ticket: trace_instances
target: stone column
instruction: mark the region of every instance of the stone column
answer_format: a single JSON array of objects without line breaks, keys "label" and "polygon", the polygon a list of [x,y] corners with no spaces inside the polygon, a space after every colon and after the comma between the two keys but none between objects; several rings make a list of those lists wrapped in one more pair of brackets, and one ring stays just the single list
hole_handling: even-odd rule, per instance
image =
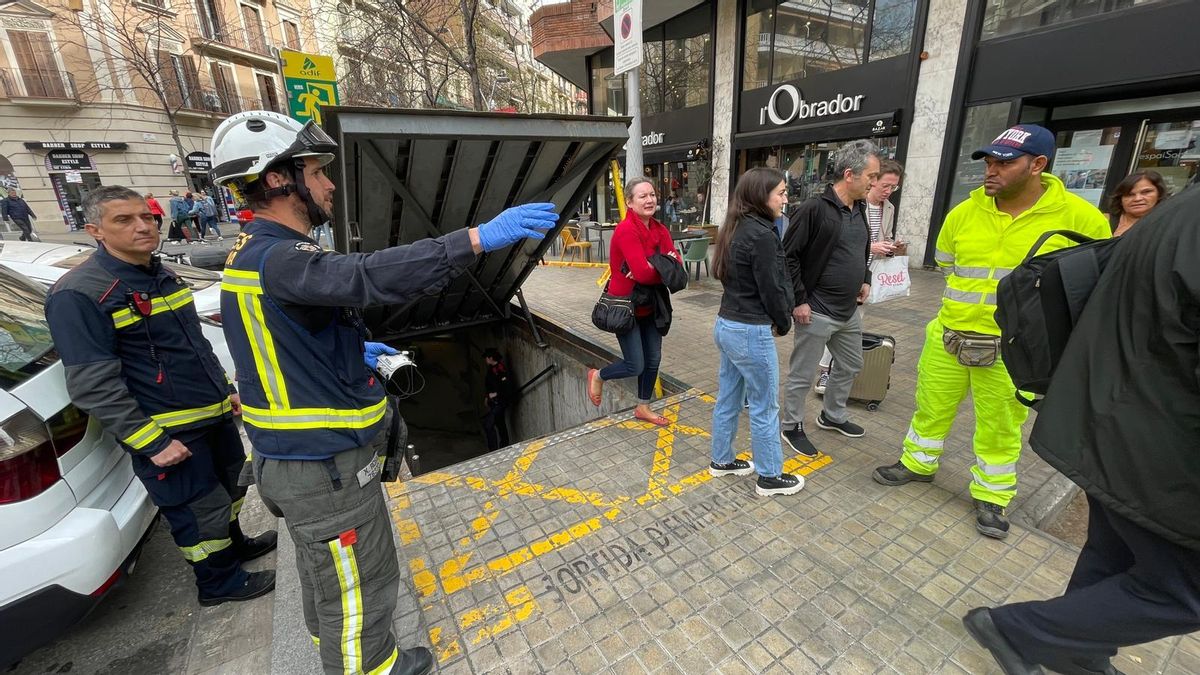
[{"label": "stone column", "polygon": [[897,215],[898,237],[909,242],[910,266],[920,267],[923,262],[933,209],[933,196],[936,189],[942,154],[945,143],[958,143],[958,138],[946,138],[947,123],[953,87],[959,64],[959,52],[965,26],[967,4],[958,0],[931,0],[923,48],[929,56],[920,66],[906,160],[902,202]]},{"label": "stone column", "polygon": [[711,153],[713,167],[710,192],[707,196],[710,214],[709,223],[719,225],[724,221],[729,194],[728,187],[733,156],[732,145],[736,78],[738,36],[736,32],[737,24],[737,0],[719,0],[716,4],[717,22],[715,41],[713,108],[714,114],[711,142]]}]

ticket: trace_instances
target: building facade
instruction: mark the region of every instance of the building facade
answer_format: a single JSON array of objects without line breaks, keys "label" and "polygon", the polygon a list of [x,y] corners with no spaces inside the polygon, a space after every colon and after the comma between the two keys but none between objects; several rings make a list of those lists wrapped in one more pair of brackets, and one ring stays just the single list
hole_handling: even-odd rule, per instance
[{"label": "building facade", "polygon": [[119,184],[165,197],[169,190],[211,189],[209,148],[212,131],[228,115],[255,108],[287,112],[276,53],[278,47],[313,50],[311,10],[279,1],[239,0],[119,0],[113,3],[96,0],[10,0],[0,3],[0,184],[17,187],[39,216],[38,228],[80,229],[83,225],[81,203],[88,193],[103,184]]},{"label": "building facade", "polygon": [[[741,173],[754,166],[772,166],[785,172],[793,202],[816,195],[831,178],[830,154],[848,140],[868,138],[906,166],[905,186],[893,198],[898,204],[898,238],[909,242],[912,264],[927,262],[944,214],[982,182],[982,162],[971,162],[969,154],[1017,121],[1043,124],[1056,133],[1060,150],[1051,169],[1074,191],[1104,208],[1108,191],[1133,169],[1156,168],[1177,188],[1196,177],[1200,77],[1200,55],[1173,26],[1200,25],[1200,3],[1183,0],[983,0],[967,3],[956,0],[663,0],[643,3],[642,127],[645,164],[664,198],[683,195],[679,206],[662,218],[720,223],[730,187]],[[531,18],[535,56],[589,92],[593,114],[624,114],[625,78],[612,78],[612,2],[573,0],[541,7]],[[600,219],[614,219],[610,186],[599,186]]]}]

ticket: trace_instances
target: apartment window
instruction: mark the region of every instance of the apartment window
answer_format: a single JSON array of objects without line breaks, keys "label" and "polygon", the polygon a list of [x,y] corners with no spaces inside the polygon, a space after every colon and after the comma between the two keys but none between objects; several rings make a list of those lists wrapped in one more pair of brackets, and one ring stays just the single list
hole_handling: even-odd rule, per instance
[{"label": "apartment window", "polygon": [[25,95],[30,97],[65,98],[67,94],[64,74],[58,68],[48,34],[40,32],[30,32],[9,30],[8,34],[16,59],[17,71],[14,76],[24,85]]},{"label": "apartment window", "polygon": [[268,43],[266,39],[260,12],[257,8],[251,7],[247,5],[241,5],[242,18],[246,28],[246,32],[247,46],[253,51],[260,53],[267,53],[268,49]]},{"label": "apartment window", "polygon": [[197,9],[201,30],[204,36],[211,39],[219,39],[223,37],[225,25],[217,0],[197,0]]},{"label": "apartment window", "polygon": [[272,75],[261,73],[256,73],[255,77],[258,85],[262,105],[262,109],[281,112],[278,94],[275,84],[275,79]]},{"label": "apartment window", "polygon": [[301,44],[298,24],[295,21],[285,20],[282,23],[285,45],[292,50],[301,51]]},{"label": "apartment window", "polygon": [[908,53],[911,48],[917,9],[915,0],[876,0],[872,16],[871,37],[869,53],[870,62]]},{"label": "apartment window", "polygon": [[157,50],[158,74],[168,104],[175,108],[202,109],[201,95],[198,75],[195,62],[191,57],[172,53],[165,50]]},{"label": "apartment window", "polygon": [[232,69],[229,65],[218,63],[211,63],[211,74],[217,96],[220,104],[219,111],[228,114],[234,114],[242,110]]}]

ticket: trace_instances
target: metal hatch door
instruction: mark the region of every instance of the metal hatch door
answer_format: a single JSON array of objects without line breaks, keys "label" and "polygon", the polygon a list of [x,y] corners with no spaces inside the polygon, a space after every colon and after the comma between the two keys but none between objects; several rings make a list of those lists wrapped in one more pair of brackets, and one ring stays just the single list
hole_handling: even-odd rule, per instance
[{"label": "metal hatch door", "polygon": [[482,224],[509,206],[530,202],[554,202],[560,215],[558,225],[541,241],[528,241],[491,253],[485,253],[439,293],[423,297],[408,304],[372,308],[365,314],[375,339],[399,339],[507,318],[511,299],[561,229],[606,170],[608,162],[628,139],[628,118],[587,116],[517,115],[446,111],[333,108],[323,111],[326,130],[342,148],[330,174],[336,185],[334,218],[339,250],[366,253]]}]

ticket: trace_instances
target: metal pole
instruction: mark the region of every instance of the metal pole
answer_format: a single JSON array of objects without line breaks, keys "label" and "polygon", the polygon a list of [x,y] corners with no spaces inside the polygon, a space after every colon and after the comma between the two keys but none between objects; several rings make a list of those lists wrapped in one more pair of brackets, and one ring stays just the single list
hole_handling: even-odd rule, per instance
[{"label": "metal pole", "polygon": [[636,67],[627,72],[628,112],[632,119],[629,128],[629,140],[626,146],[626,170],[625,181],[644,175],[644,171],[642,147],[642,128],[640,114],[639,68]]}]

